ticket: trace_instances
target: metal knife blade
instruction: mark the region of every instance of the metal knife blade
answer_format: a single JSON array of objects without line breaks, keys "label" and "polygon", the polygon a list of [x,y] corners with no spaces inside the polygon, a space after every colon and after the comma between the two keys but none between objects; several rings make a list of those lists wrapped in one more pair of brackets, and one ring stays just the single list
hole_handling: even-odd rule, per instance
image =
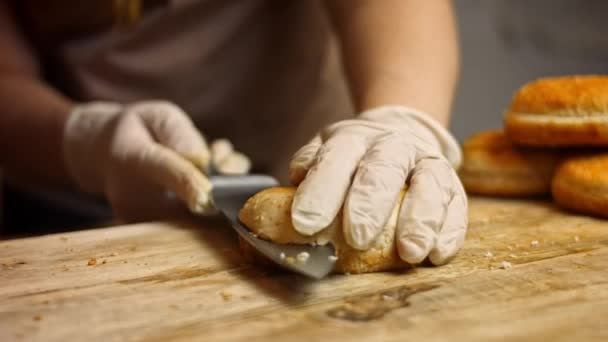
[{"label": "metal knife blade", "polygon": [[[258,238],[245,227],[238,218],[240,209],[250,197],[262,190],[271,187],[278,186],[277,180],[267,175],[246,175],[242,176],[212,176],[210,179],[213,185],[213,199],[215,206],[229,221],[239,235],[258,251],[280,266],[290,270],[315,279],[321,279],[331,272],[335,263],[335,258],[331,258],[335,253],[334,247],[330,244],[319,246],[289,244],[289,245],[278,244]],[[297,256],[306,256],[304,258]]]}]

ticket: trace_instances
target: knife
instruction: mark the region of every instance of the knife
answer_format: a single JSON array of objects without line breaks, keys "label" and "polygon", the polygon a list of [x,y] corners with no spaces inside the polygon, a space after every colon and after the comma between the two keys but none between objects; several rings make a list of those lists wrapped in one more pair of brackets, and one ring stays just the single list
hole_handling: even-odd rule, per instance
[{"label": "knife", "polygon": [[[253,175],[225,176],[215,175],[210,178],[213,187],[212,194],[215,207],[223,214],[236,232],[256,250],[280,266],[291,271],[316,279],[321,279],[330,273],[335,263],[335,249],[331,244],[311,246],[313,245],[279,244],[258,238],[239,220],[239,211],[250,197],[262,190],[279,185],[278,181],[269,175]],[[306,256],[306,258],[298,258],[298,256]],[[296,260],[296,262],[286,262],[291,261]]]}]

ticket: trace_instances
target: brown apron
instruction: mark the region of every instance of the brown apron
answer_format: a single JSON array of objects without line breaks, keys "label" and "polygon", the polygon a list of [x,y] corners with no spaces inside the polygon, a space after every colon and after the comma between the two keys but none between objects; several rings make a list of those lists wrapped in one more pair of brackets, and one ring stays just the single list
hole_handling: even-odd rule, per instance
[{"label": "brown apron", "polygon": [[69,96],[79,101],[105,100],[127,102],[151,99],[164,99],[174,102],[184,108],[209,140],[219,137],[228,137],[241,150],[252,158],[255,170],[270,172],[285,182],[290,155],[327,124],[353,115],[334,44],[320,3],[316,0],[297,1],[273,0],[174,0],[144,13],[140,22],[130,29],[113,28],[62,41],[45,52],[53,59],[53,72],[60,75],[61,87]]}]

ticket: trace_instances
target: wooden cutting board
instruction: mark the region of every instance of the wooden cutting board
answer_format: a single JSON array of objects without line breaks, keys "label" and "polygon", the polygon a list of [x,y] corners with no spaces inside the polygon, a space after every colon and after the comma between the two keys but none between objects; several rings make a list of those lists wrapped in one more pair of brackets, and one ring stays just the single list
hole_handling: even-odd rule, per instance
[{"label": "wooden cutting board", "polygon": [[221,221],[164,222],[124,226],[0,242],[0,341],[25,340],[55,341],[130,340],[164,341],[270,340],[293,340],[314,341],[324,337],[354,341],[455,340],[534,340],[571,341],[608,340],[608,221],[567,214],[545,202],[472,198],[470,204],[470,228],[465,247],[450,264],[440,267],[417,267],[399,272],[362,275],[338,275],[316,282],[275,270],[264,270],[243,263],[238,252],[234,233]]}]

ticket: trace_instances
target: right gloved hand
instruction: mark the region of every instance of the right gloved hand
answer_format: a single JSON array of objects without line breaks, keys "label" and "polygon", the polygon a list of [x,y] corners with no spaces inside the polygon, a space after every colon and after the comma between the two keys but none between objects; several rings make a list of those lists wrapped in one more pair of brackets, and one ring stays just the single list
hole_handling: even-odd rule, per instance
[{"label": "right gloved hand", "polygon": [[96,102],[74,106],[64,129],[64,159],[75,183],[86,192],[105,195],[117,216],[129,221],[163,218],[183,212],[182,202],[193,212],[203,214],[214,212],[210,194],[212,186],[205,174],[211,165],[220,173],[243,174],[249,172],[250,162],[246,156],[233,150],[232,146],[226,139],[215,141],[209,149],[203,137],[186,114],[177,105],[164,101],[146,101],[128,105],[105,102]]}]

